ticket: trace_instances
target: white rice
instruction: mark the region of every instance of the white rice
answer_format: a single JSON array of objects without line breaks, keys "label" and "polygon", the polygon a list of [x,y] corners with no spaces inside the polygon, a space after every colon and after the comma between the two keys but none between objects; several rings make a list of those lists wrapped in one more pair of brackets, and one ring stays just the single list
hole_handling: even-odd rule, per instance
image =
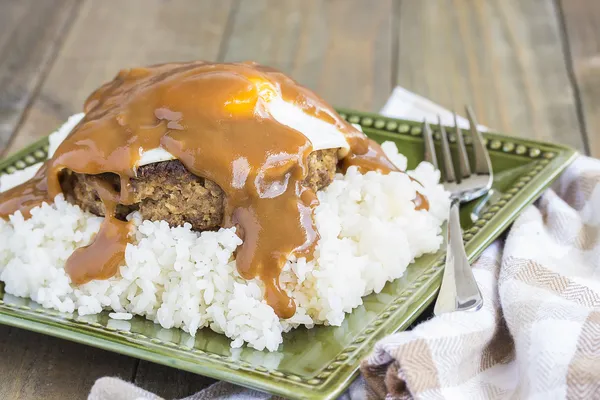
[{"label": "white rice", "polygon": [[114,313],[109,313],[109,317],[112,319],[119,320],[129,320],[133,318],[133,314],[125,312],[112,312]]},{"label": "white rice", "polygon": [[[233,228],[201,233],[193,232],[189,224],[179,227],[169,227],[165,221],[143,221],[137,212],[129,216],[136,228],[126,251],[125,262],[117,276],[77,286],[73,285],[64,270],[65,261],[75,249],[88,244],[98,230],[102,219],[68,203],[59,194],[52,205],[45,204],[32,210],[32,217],[26,221],[18,211],[7,221],[0,220],[0,280],[5,281],[5,291],[16,296],[29,297],[44,306],[68,313],[95,314],[108,309],[114,324],[127,325],[126,320],[135,315],[144,316],[166,328],[181,328],[194,336],[199,328],[208,327],[229,337],[234,348],[246,344],[257,349],[275,351],[282,342],[282,333],[301,325],[311,327],[316,324],[340,325],[348,312],[362,304],[362,296],[381,291],[386,282],[399,278],[414,259],[422,254],[437,251],[442,242],[440,225],[446,217],[449,204],[448,195],[438,183],[440,174],[429,163],[422,163],[410,174],[423,184],[424,189],[401,173],[380,174],[373,172],[362,175],[351,167],[345,175],[338,174],[330,186],[318,193],[320,203],[314,217],[321,236],[312,262],[301,259],[288,261],[281,275],[281,283],[298,304],[295,316],[281,321],[263,299],[263,284],[258,280],[245,281],[237,272],[232,253],[241,243]],[[18,172],[0,177],[0,190],[29,179],[31,172]],[[383,144],[384,151],[401,169],[406,167],[406,158],[399,154],[393,142]],[[430,200],[430,211],[415,211],[412,201],[418,188]],[[52,142],[60,142],[76,122],[71,118],[69,126],[60,130],[61,136],[53,135]]]}]

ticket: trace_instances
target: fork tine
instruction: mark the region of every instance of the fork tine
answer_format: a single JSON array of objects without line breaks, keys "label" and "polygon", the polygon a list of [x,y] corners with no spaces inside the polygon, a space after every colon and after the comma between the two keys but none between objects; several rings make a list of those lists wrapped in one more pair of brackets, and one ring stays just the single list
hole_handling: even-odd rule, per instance
[{"label": "fork tine", "polygon": [[438,122],[440,130],[441,136],[441,141],[442,155],[445,175],[446,181],[451,182],[456,182],[456,177],[454,169],[452,160],[452,156],[450,150],[448,138],[446,131],[441,121],[441,118],[438,114]]},{"label": "fork tine", "polygon": [[471,174],[470,165],[462,133],[457,121],[457,115],[454,111],[454,119],[456,135],[458,147],[459,156],[459,160],[460,178],[468,178]]},{"label": "fork tine", "polygon": [[438,166],[435,148],[431,129],[426,119],[424,119],[423,124],[423,130],[425,146],[424,160],[431,163],[435,169],[439,169]]},{"label": "fork tine", "polygon": [[475,159],[475,173],[480,174],[491,174],[491,163],[488,152],[484,144],[482,135],[477,127],[477,122],[474,116],[474,114],[470,106],[466,106],[466,113],[469,121]]}]

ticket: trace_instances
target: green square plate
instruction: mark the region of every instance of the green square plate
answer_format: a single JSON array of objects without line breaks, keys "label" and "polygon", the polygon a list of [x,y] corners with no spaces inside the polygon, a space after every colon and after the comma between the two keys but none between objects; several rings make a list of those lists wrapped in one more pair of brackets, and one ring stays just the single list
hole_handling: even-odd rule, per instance
[{"label": "green square plate", "polygon": [[[445,253],[441,250],[436,254],[423,256],[410,266],[402,278],[387,284],[382,292],[365,297],[364,304],[348,316],[341,327],[320,326],[310,330],[302,328],[286,334],[278,352],[268,353],[245,348],[232,350],[226,337],[203,328],[194,338],[179,329],[166,330],[138,316],[130,321],[130,328],[109,320],[107,313],[83,317],[44,309],[32,301],[11,296],[0,291],[0,323],[51,335],[269,392],[293,398],[317,398],[332,399],[341,393],[358,373],[359,362],[369,353],[376,341],[393,332],[407,328],[434,299],[439,288]],[[485,136],[495,172],[494,192],[486,201],[469,205],[461,210],[467,254],[471,261],[508,226],[525,206],[531,204],[562,170],[575,158],[577,152],[564,146],[537,142],[489,133]],[[347,120],[361,125],[367,134],[378,141],[393,140],[409,160],[409,168],[414,168],[422,158],[423,146],[420,123],[385,118],[378,115],[345,110],[339,110]],[[0,163],[0,173],[8,173],[46,158],[47,140],[43,139]],[[480,217],[475,223],[471,222],[470,214],[475,210]]]}]

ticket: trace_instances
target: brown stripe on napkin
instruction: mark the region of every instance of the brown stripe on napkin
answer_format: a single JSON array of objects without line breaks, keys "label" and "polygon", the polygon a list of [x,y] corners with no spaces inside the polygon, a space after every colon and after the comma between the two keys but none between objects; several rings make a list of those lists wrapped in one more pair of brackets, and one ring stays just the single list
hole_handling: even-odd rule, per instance
[{"label": "brown stripe on napkin", "polygon": [[478,367],[478,371],[481,372],[486,370],[497,364],[506,364],[514,359],[514,343],[507,326],[505,322],[502,318],[498,318],[496,331],[495,332],[493,338],[483,350],[481,355],[481,359]]},{"label": "brown stripe on napkin", "polygon": [[534,287],[542,288],[551,291],[565,299],[587,307],[600,307],[600,296],[589,288],[573,281],[569,278],[548,269],[533,260],[525,260],[512,258],[506,263],[513,263],[521,267],[514,278]]},{"label": "brown stripe on napkin", "polygon": [[600,229],[596,226],[589,225],[587,224],[583,224],[573,244],[580,250],[587,251],[591,250],[598,244]]},{"label": "brown stripe on napkin", "polygon": [[365,381],[365,385],[370,399],[380,399],[385,398],[387,393],[396,391],[395,382],[388,382],[386,375],[392,363],[379,365],[380,364],[369,364],[365,359],[361,364],[360,370]]},{"label": "brown stripe on napkin", "polygon": [[580,175],[568,183],[561,194],[566,202],[576,210],[581,210],[590,198],[594,188],[600,183],[600,171],[583,171]]},{"label": "brown stripe on napkin", "polygon": [[[440,386],[438,375],[438,369],[433,359],[430,344],[424,339],[416,339],[393,350],[391,353],[398,361],[403,373],[405,379],[411,382],[411,389],[419,392],[436,388]],[[449,349],[453,345],[448,343]]]},{"label": "brown stripe on napkin", "polygon": [[582,326],[578,341],[576,351],[570,363],[567,375],[567,399],[591,399],[600,394],[600,311],[592,311]]}]

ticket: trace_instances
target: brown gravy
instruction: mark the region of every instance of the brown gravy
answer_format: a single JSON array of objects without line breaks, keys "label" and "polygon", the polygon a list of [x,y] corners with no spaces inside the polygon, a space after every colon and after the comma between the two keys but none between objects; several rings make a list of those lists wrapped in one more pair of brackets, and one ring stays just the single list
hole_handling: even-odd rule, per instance
[{"label": "brown gravy", "polygon": [[[54,155],[30,181],[0,195],[0,215],[4,218],[19,210],[27,217],[30,209],[44,201],[51,202],[61,191],[59,175],[63,168],[86,174],[114,173],[120,176],[120,192],[108,185],[95,188],[106,209],[106,217],[92,244],[74,252],[67,262],[66,269],[74,283],[81,284],[94,279],[106,279],[116,274],[123,259],[129,231],[128,224],[113,217],[117,204],[130,204],[133,192],[129,180],[134,177],[142,152],[161,147],[183,163],[191,173],[212,180],[222,188],[227,198],[223,227],[236,226],[243,243],[235,255],[239,272],[245,279],[260,278],[266,287],[265,299],[281,318],[289,318],[295,313],[295,304],[278,283],[280,272],[290,254],[310,257],[319,236],[313,221],[313,209],[319,203],[315,193],[302,184],[307,172],[307,158],[313,149],[310,141],[299,132],[274,120],[265,106],[271,97],[279,95],[308,114],[335,125],[345,136],[350,146],[349,154],[342,160],[342,169],[356,164],[361,171],[378,170],[384,173],[397,170],[384,154],[379,146],[342,119],[334,110],[315,94],[276,70],[253,63],[219,64],[188,62],[122,70],[115,79],[96,90],[85,103],[86,116],[73,130]],[[427,199],[419,193],[414,203],[418,209],[428,209]]]}]

